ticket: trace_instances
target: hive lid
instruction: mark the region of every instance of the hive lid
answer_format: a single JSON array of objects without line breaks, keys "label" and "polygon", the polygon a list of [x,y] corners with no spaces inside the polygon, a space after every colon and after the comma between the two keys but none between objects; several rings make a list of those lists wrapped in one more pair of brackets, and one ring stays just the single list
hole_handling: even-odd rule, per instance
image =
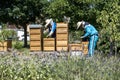
[{"label": "hive lid", "polygon": [[73,43],[78,43],[78,44],[83,42],[77,40],[75,41],[70,42]]},{"label": "hive lid", "polygon": [[44,27],[40,24],[31,24],[30,23],[29,28],[41,28]]}]

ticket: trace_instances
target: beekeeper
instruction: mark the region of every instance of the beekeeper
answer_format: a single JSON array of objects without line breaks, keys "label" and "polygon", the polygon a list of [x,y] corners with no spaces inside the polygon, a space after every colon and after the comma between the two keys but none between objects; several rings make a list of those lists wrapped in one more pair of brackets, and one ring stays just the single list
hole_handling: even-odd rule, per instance
[{"label": "beekeeper", "polygon": [[88,50],[88,54],[89,56],[93,56],[94,55],[94,51],[98,40],[98,32],[93,25],[92,25],[87,22],[83,21],[79,21],[77,24],[77,28],[78,30],[80,26],[81,27],[84,28],[85,32],[86,33],[82,36],[80,37],[83,38],[88,37],[89,39]]},{"label": "beekeeper", "polygon": [[47,33],[48,32],[47,38],[48,37],[50,37],[55,38],[56,36],[56,23],[52,21],[54,20],[51,19],[46,19],[45,21],[46,25],[45,23],[45,29],[44,33]]}]

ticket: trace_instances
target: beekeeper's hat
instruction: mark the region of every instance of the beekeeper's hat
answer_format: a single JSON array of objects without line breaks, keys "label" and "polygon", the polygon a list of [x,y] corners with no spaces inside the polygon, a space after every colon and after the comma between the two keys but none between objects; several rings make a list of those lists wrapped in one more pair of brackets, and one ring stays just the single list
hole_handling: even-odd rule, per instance
[{"label": "beekeeper's hat", "polygon": [[54,20],[51,19],[46,19],[45,22],[46,23],[45,26],[46,27]]},{"label": "beekeeper's hat", "polygon": [[78,28],[84,26],[85,22],[83,21],[79,21],[77,24],[77,29],[80,29]]}]

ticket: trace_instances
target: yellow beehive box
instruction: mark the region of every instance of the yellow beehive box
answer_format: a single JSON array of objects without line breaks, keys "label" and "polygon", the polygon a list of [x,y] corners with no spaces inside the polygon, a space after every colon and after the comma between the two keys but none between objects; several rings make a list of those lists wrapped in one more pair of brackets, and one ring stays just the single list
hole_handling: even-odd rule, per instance
[{"label": "yellow beehive box", "polygon": [[30,51],[42,51],[43,50],[42,47],[43,46],[42,42],[43,44],[42,40],[43,42],[42,37],[42,25],[35,24],[33,25],[29,25],[30,29]]},{"label": "yellow beehive box", "polygon": [[30,46],[30,50],[33,51],[42,51],[40,46]]},{"label": "yellow beehive box", "polygon": [[37,28],[31,28],[30,30],[30,34],[34,34],[32,35],[37,34],[41,34],[41,29]]},{"label": "yellow beehive box", "polygon": [[88,44],[89,42],[87,40],[86,42],[82,42],[83,46],[83,52],[84,54],[88,54]]},{"label": "yellow beehive box", "polygon": [[46,51],[55,51],[55,38],[43,38],[43,50]]},{"label": "yellow beehive box", "polygon": [[72,51],[77,50],[82,51],[83,49],[83,45],[79,43],[72,43],[74,44],[69,44],[69,50],[74,50]]},{"label": "yellow beehive box", "polygon": [[62,34],[57,34],[56,40],[58,41],[62,41],[63,40],[68,41],[68,34],[66,33],[60,33]]},{"label": "yellow beehive box", "polygon": [[0,42],[0,51],[8,51],[10,47],[11,49],[12,47],[12,40],[7,40],[3,42]]},{"label": "yellow beehive box", "polygon": [[68,24],[66,23],[57,23],[56,36],[56,50],[59,51],[63,50],[64,51],[68,51]]}]

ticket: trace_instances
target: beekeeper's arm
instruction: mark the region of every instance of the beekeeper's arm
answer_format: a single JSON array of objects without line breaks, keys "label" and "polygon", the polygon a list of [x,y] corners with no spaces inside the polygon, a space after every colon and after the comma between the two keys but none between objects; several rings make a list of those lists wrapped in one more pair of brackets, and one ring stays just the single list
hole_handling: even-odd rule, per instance
[{"label": "beekeeper's arm", "polygon": [[49,31],[49,29],[46,29],[42,32],[45,34],[47,34]]},{"label": "beekeeper's arm", "polygon": [[86,32],[83,36],[80,37],[83,38],[84,38],[90,35],[91,32],[90,27],[87,26],[85,29],[85,33]]},{"label": "beekeeper's arm", "polygon": [[56,23],[53,23],[52,26],[52,28],[50,32],[47,36],[48,37],[52,36],[52,35],[54,32],[56,28]]}]

